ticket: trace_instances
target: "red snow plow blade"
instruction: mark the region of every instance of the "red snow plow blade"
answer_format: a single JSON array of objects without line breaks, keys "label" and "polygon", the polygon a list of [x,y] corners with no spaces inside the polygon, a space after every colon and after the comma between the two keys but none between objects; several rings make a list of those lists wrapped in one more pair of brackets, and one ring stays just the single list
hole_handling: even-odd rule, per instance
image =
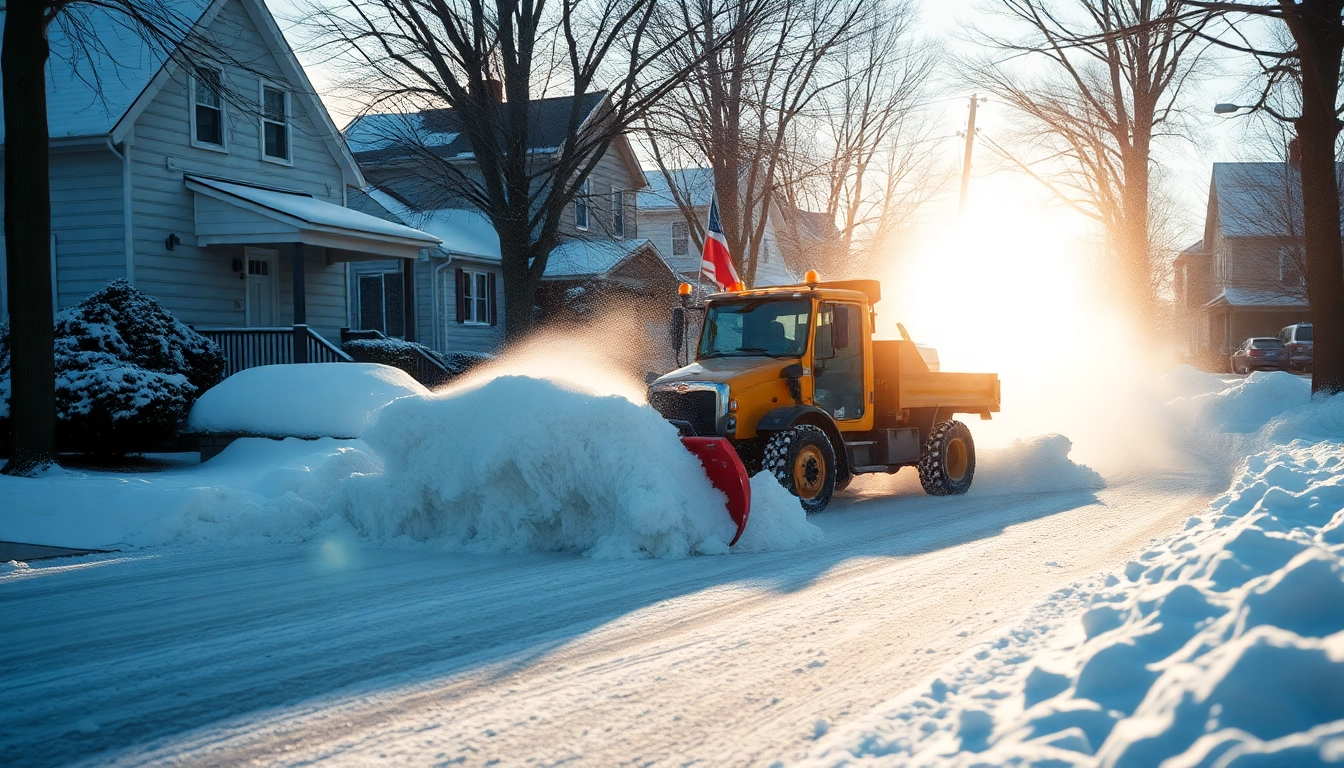
[{"label": "red snow plow blade", "polygon": [[731,443],[724,437],[681,437],[683,444],[699,458],[712,484],[727,496],[727,509],[738,530],[729,546],[735,545],[745,529],[750,512],[751,500],[751,490],[746,470]]}]

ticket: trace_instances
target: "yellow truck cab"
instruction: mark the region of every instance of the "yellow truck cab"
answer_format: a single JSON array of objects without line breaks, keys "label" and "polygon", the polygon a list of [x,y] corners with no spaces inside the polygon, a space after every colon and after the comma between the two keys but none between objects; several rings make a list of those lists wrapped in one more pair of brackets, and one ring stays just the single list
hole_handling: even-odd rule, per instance
[{"label": "yellow truck cab", "polygon": [[904,466],[917,466],[924,489],[933,496],[963,493],[970,488],[975,466],[974,444],[968,428],[951,416],[972,413],[986,419],[1000,408],[1000,388],[997,374],[931,372],[911,339],[874,340],[875,305],[881,300],[880,284],[875,280],[818,281],[810,271],[804,285],[723,292],[706,297],[703,324],[693,363],[656,378],[647,391],[650,404],[687,436],[722,436],[730,440],[750,474],[768,470],[811,511],[818,511],[858,473],[894,473]]}]

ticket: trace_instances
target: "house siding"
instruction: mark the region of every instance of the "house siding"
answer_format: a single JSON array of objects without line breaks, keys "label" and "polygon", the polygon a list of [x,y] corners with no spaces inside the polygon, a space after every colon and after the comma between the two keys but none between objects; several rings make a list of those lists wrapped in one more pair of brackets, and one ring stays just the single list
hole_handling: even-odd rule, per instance
[{"label": "house siding", "polygon": [[[244,325],[243,282],[230,264],[242,255],[240,247],[196,247],[194,195],[185,188],[184,174],[193,173],[305,192],[333,204],[343,203],[342,173],[317,123],[306,111],[302,101],[290,94],[292,167],[261,160],[259,117],[237,104],[225,103],[227,153],[190,145],[191,105],[187,71],[180,67],[136,120],[132,133],[133,228],[135,239],[135,283],[187,324],[237,326]],[[242,3],[231,0],[211,23],[207,32],[229,48],[233,57],[259,72],[270,82],[287,85],[279,66]],[[328,265],[324,254],[310,253],[305,256],[308,320],[315,329],[337,329],[345,313],[343,266]],[[224,81],[235,98],[251,106],[259,100],[259,76],[224,65]],[[281,246],[280,321],[292,323],[292,292],[288,281],[289,259],[288,246]],[[170,251],[164,244],[170,234],[177,234],[182,242]],[[334,315],[327,310],[334,293],[340,294]]]},{"label": "house siding", "polygon": [[572,237],[612,237],[612,189],[624,191],[624,206],[626,210],[624,239],[634,239],[640,237],[641,226],[637,190],[644,185],[644,179],[633,175],[627,165],[614,149],[609,149],[598,162],[588,177],[590,184],[590,222],[587,230],[579,230],[576,225],[575,203],[571,203],[561,221],[560,234]]},{"label": "house siding", "polygon": [[[58,309],[72,306],[112,280],[126,276],[125,267],[122,161],[106,147],[82,151],[53,151],[50,156],[51,231],[55,237],[56,270],[54,276]],[[0,272],[7,271],[4,239],[0,236]],[[0,299],[0,318],[7,317],[7,296]],[[3,211],[3,189],[0,189],[0,211]],[[0,283],[7,290],[7,275]]]},{"label": "house siding", "polygon": [[[473,260],[460,256],[452,259],[436,258],[415,261],[416,326],[415,341],[442,352],[475,351],[489,352],[497,350],[504,342],[504,312],[503,277],[498,264]],[[493,326],[456,323],[456,268],[495,274],[497,290],[497,324]],[[400,265],[392,260],[351,263],[351,309],[348,327],[359,328],[358,276],[362,274],[400,274]],[[435,280],[441,281],[436,290]]]}]

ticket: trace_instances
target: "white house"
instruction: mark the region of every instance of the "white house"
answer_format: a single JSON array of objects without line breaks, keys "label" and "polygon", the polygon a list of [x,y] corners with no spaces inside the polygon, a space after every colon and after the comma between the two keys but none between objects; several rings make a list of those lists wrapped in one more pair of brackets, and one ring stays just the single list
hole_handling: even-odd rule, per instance
[{"label": "white house", "polygon": [[[341,357],[332,343],[352,312],[348,264],[371,259],[413,260],[441,241],[427,232],[347,208],[348,196],[367,182],[262,0],[164,0],[195,25],[192,32],[222,54],[216,57],[165,56],[151,49],[120,15],[86,4],[73,4],[62,12],[87,14],[102,47],[91,60],[74,58],[57,25],[52,25],[48,85],[51,167],[53,293],[58,308],[69,306],[114,279],[124,278],[159,301],[179,319],[216,338],[225,348],[231,371],[254,363]],[[5,314],[5,291],[0,291],[0,315]]]},{"label": "white house", "polygon": [[[649,186],[639,196],[643,235],[651,240],[678,273],[688,282],[698,283],[701,264],[701,253],[690,234],[692,227],[679,205],[666,176],[660,171],[648,172]],[[788,285],[796,283],[798,279],[788,268],[777,233],[778,215],[776,206],[771,205],[762,241],[755,282],[759,286]],[[714,189],[713,171],[709,168],[687,168],[671,170],[678,191],[684,200],[689,201],[702,228],[707,220]]]}]

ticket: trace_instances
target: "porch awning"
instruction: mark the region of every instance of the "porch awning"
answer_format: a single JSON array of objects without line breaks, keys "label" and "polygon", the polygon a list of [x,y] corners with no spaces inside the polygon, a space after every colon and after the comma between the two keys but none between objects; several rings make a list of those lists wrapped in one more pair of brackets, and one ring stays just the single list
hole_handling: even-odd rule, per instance
[{"label": "porch awning", "polygon": [[195,227],[198,246],[250,244],[301,243],[351,253],[410,259],[417,259],[422,249],[437,247],[442,240],[425,232],[303,194],[250,186],[187,174],[185,185],[195,193]]}]

